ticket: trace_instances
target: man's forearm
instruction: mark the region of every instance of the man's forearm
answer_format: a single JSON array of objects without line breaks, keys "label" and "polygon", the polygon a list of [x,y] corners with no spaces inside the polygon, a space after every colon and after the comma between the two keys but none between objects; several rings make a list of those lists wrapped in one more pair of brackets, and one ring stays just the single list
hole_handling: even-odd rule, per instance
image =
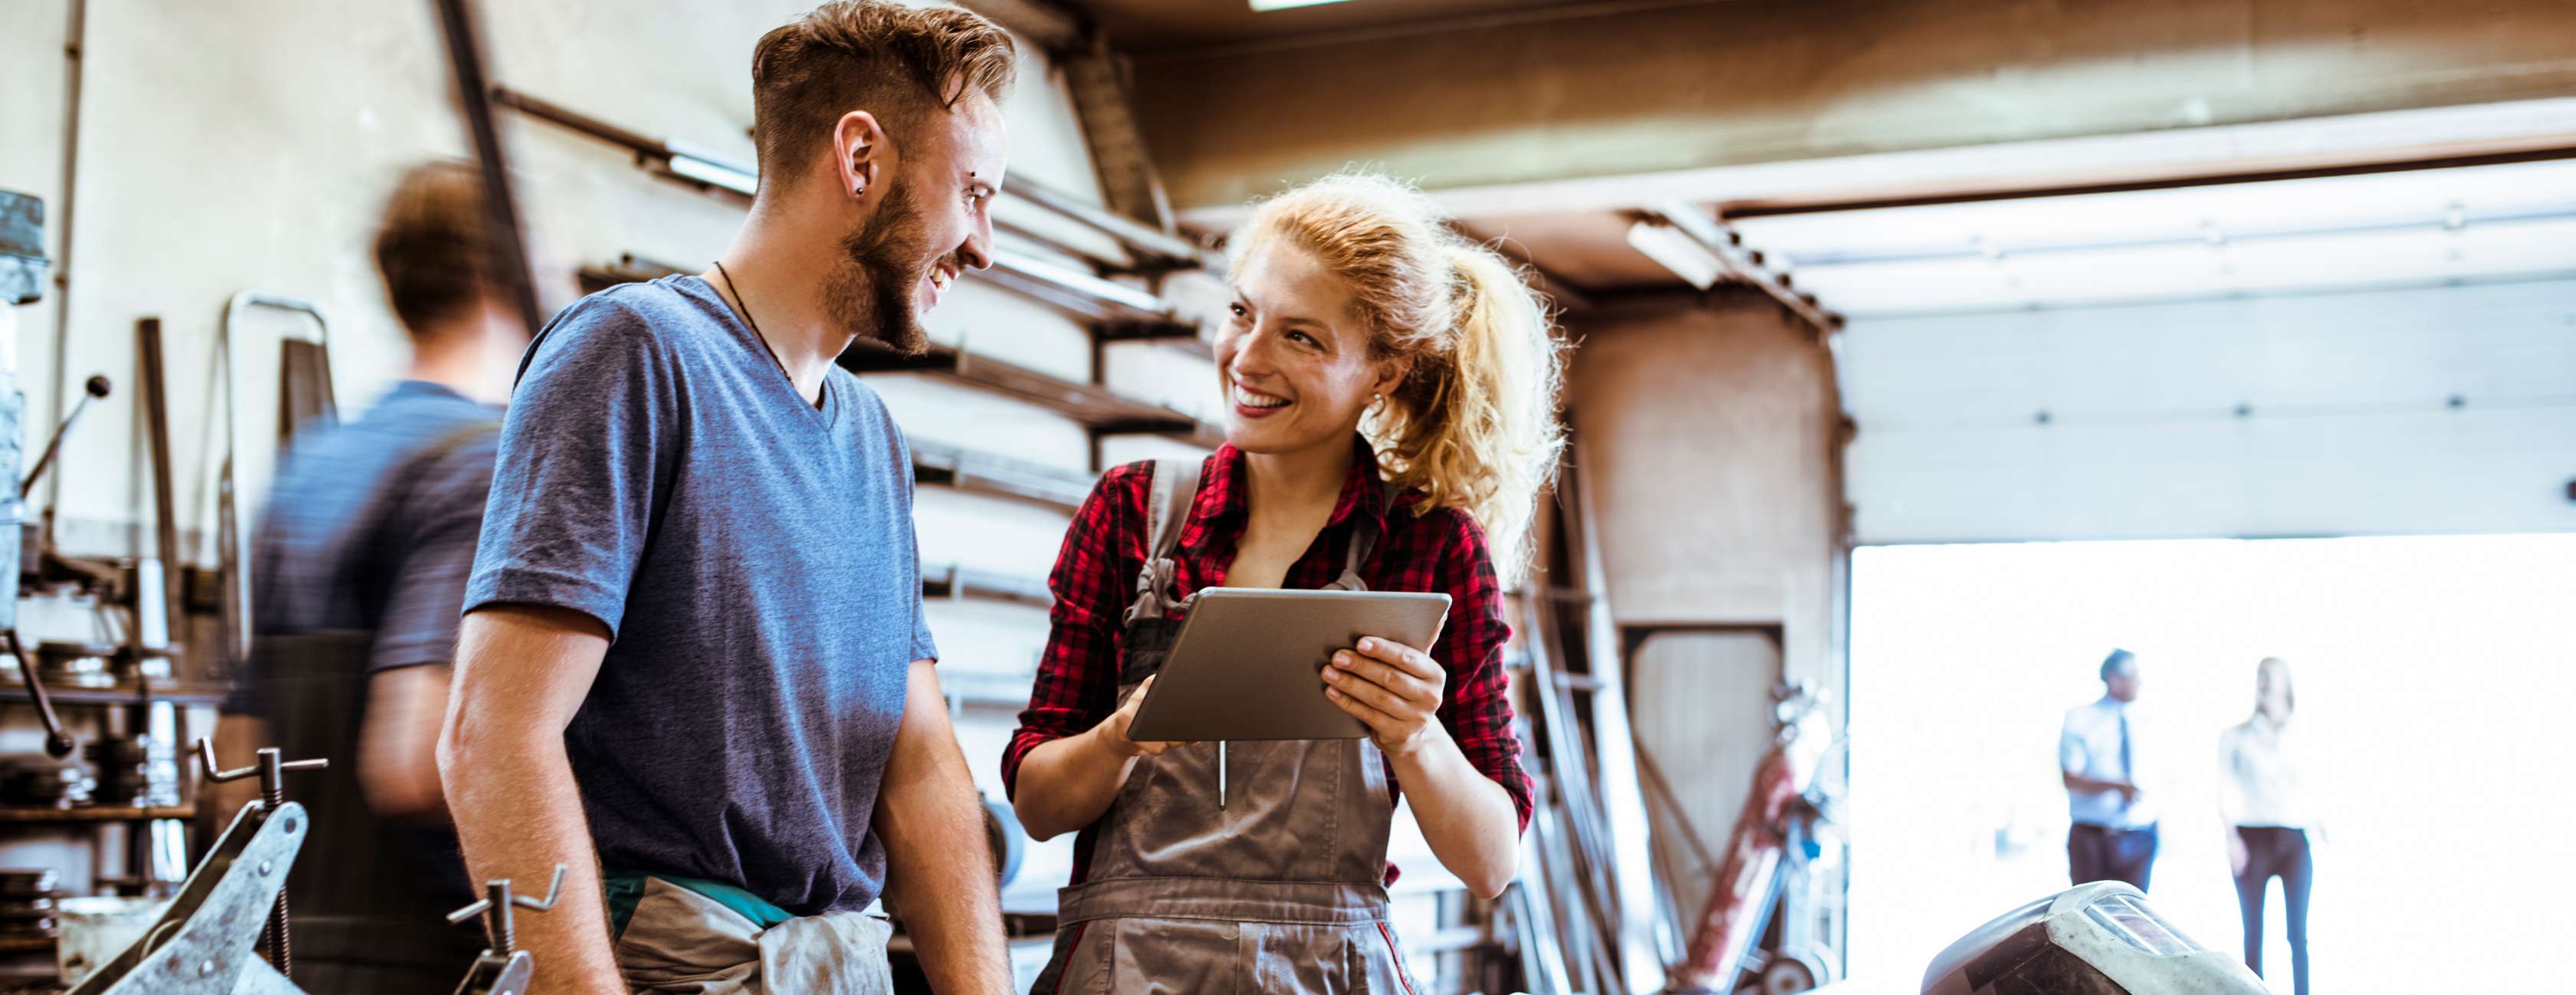
[{"label": "man's forearm", "polygon": [[889,860],[888,896],[901,915],[928,980],[939,995],[1008,995],[1012,987],[993,868],[986,846],[982,808],[948,719],[931,663],[914,663],[904,717],[883,781],[874,823]]},{"label": "man's forearm", "polygon": [[2062,775],[2065,786],[2073,790],[2089,792],[2115,791],[2132,792],[2139,790],[2132,783],[2097,779],[2064,771]]},{"label": "man's forearm", "polygon": [[614,962],[595,851],[560,736],[500,735],[447,746],[441,752],[441,772],[468,866],[475,880],[510,878],[517,893],[540,898],[558,863],[568,868],[559,903],[552,911],[515,916],[518,944],[532,953],[539,968],[530,995],[622,995],[628,990]]}]

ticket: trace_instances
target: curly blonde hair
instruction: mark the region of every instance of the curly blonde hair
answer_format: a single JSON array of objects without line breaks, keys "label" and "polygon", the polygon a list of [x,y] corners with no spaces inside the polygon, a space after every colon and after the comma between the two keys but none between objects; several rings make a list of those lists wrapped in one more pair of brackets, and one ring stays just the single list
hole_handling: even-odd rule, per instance
[{"label": "curly blonde hair", "polygon": [[1347,171],[1321,179],[1259,204],[1228,244],[1236,266],[1255,247],[1278,239],[1306,250],[1350,288],[1368,332],[1372,359],[1410,359],[1408,377],[1363,419],[1361,429],[1376,451],[1382,477],[1424,494],[1414,511],[1456,507],[1486,531],[1498,574],[1507,585],[1518,583],[1532,556],[1527,537],[1536,498],[1555,474],[1564,440],[1557,410],[1564,347],[1544,302],[1503,256],[1450,230],[1446,213],[1415,188],[1380,175]]}]

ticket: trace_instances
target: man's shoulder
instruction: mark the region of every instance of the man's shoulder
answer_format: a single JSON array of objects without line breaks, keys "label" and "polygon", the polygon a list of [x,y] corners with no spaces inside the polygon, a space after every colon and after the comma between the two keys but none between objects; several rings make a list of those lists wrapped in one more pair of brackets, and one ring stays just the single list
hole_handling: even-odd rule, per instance
[{"label": "man's shoulder", "polygon": [[694,277],[668,277],[653,281],[617,285],[583,297],[556,315],[531,349],[532,365],[558,362],[578,365],[667,361],[706,350],[717,337],[706,333],[719,327],[719,318],[683,282]]}]

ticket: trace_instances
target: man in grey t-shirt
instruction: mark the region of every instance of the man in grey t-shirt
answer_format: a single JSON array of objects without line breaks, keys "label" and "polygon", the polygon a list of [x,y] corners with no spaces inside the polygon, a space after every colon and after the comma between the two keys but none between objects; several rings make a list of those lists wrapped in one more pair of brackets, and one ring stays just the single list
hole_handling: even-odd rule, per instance
[{"label": "man in grey t-shirt", "polygon": [[557,862],[573,868],[555,912],[520,919],[520,941],[538,957],[540,992],[873,993],[885,990],[884,922],[859,914],[883,892],[898,903],[937,991],[1001,994],[1009,985],[992,870],[981,847],[981,808],[947,719],[921,610],[909,464],[902,436],[876,395],[832,360],[858,337],[913,351],[925,342],[918,318],[964,269],[990,265],[989,203],[1003,178],[1003,131],[996,104],[1012,81],[1012,42],[972,13],[862,0],[831,3],[761,39],[752,68],[762,183],[748,222],[710,273],[613,288],[565,309],[531,347],[509,412],[465,610],[454,699],[441,745],[441,767],[469,864],[479,877],[543,882]]}]

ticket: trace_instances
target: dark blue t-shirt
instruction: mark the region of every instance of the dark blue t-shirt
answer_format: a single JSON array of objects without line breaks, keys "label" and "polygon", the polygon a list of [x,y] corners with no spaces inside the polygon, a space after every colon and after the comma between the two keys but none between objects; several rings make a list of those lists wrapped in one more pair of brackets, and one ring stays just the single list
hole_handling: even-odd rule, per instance
[{"label": "dark blue t-shirt", "polygon": [[345,629],[374,632],[369,671],[452,661],[458,615],[493,472],[499,411],[438,384],[404,380],[351,424],[300,431],[280,466],[256,538],[253,605],[255,630],[265,635]]},{"label": "dark blue t-shirt", "polygon": [[[368,633],[367,673],[421,665],[448,665],[453,658],[459,617],[493,473],[499,411],[435,383],[404,380],[352,423],[299,430],[279,469],[258,528],[251,576],[255,632],[264,637],[335,631]],[[409,845],[420,872],[411,883],[443,905],[469,901],[472,893],[451,829],[398,823],[383,828]],[[225,712],[319,723],[325,716],[280,716],[260,692],[266,660],[256,654],[241,663]],[[362,713],[366,684],[360,683],[344,714]],[[403,868],[371,868],[399,886]]]},{"label": "dark blue t-shirt", "polygon": [[876,393],[842,368],[829,371],[819,409],[803,400],[763,344],[703,279],[681,275],[591,294],[557,316],[534,345],[510,406],[465,610],[507,602],[578,610],[607,624],[613,640],[591,691],[565,733],[569,757],[605,868],[730,882],[797,915],[864,907],[882,890],[885,857],[870,820],[905,703],[909,661],[937,656],[921,610],[910,462],[903,437]]}]

